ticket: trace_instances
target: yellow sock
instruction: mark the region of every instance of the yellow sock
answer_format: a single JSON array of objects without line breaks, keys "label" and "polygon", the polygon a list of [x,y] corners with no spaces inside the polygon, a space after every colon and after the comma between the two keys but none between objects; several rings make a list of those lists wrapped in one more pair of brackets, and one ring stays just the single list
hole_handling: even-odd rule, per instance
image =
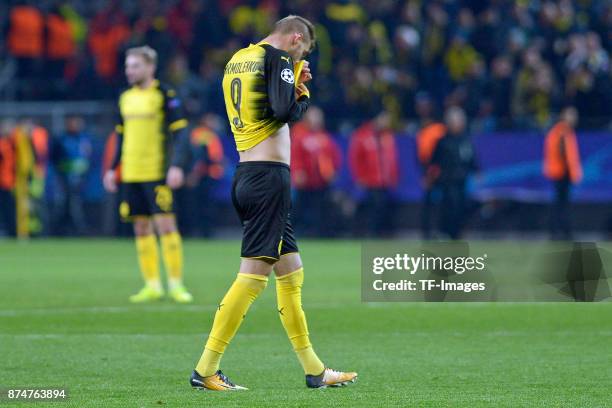
[{"label": "yellow sock", "polygon": [[174,232],[160,236],[162,251],[162,255],[166,271],[168,278],[169,288],[172,289],[177,286],[182,284],[183,264],[183,253],[181,235],[177,232]]},{"label": "yellow sock", "polygon": [[325,366],[321,361],[316,354],[312,346],[307,347],[299,350],[295,350],[298,359],[304,370],[305,374],[310,375],[319,375],[324,372]]},{"label": "yellow sock", "polygon": [[321,374],[324,370],[324,365],[314,351],[310,342],[306,319],[301,302],[301,293],[304,277],[303,268],[302,268],[283,276],[276,278],[277,301],[280,318],[300,362],[306,374],[315,375]]},{"label": "yellow sock", "polygon": [[157,289],[161,290],[161,286],[159,270],[159,256],[157,242],[155,235],[149,235],[145,236],[137,236],[135,240],[141,273],[146,284]]},{"label": "yellow sock", "polygon": [[267,285],[268,278],[262,275],[239,273],[236,279],[218,306],[211,331],[208,338],[204,351],[196,367],[196,371],[203,376],[209,376],[213,374],[218,370],[221,357],[230,341],[232,340],[244,318],[250,306]]},{"label": "yellow sock", "polygon": [[205,348],[201,357],[196,367],[196,371],[202,376],[206,377],[212,375],[219,369],[220,363],[223,353],[221,353]]}]

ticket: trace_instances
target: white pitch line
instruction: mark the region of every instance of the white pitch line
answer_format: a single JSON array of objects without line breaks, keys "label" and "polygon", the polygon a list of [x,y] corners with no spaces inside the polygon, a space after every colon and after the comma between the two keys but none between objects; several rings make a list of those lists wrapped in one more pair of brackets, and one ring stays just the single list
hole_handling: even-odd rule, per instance
[{"label": "white pitch line", "polygon": [[35,308],[27,309],[8,309],[0,310],[0,317],[8,317],[26,315],[46,315],[63,314],[86,313],[118,313],[135,312],[139,313],[146,312],[160,312],[183,311],[197,312],[204,311],[210,311],[216,309],[216,306],[211,305],[201,306],[192,305],[178,306],[173,306],[168,305],[153,307],[149,306],[145,307],[133,306],[106,306],[76,307],[72,308],[62,307]]},{"label": "white pitch line", "polygon": [[[133,313],[131,312],[140,313],[187,312],[196,313],[215,311],[218,305],[171,305],[145,306],[134,306],[99,306],[77,307],[56,307],[36,308],[14,309],[0,309],[0,317],[9,317],[35,315],[57,315],[87,313],[106,313],[110,314]],[[307,309],[319,309],[345,307],[357,307],[362,304],[365,307],[372,307],[372,304],[327,303],[313,303],[303,306]],[[374,307],[378,308],[401,307],[401,303],[379,304]]]},{"label": "white pitch line", "polygon": [[[399,337],[403,338],[410,337],[420,337],[429,338],[433,335],[441,335],[453,337],[470,337],[475,336],[498,337],[532,337],[539,334],[549,336],[581,336],[582,333],[570,330],[557,331],[553,332],[536,332],[532,330],[502,331],[494,331],[481,333],[465,332],[453,331],[419,331],[372,333],[367,334],[370,338],[383,337],[387,338],[394,337]],[[0,338],[41,339],[91,337],[102,338],[116,338],[120,337],[137,338],[182,337],[189,336],[200,336],[207,337],[205,333],[198,332],[196,333],[182,333],[178,334],[164,333],[40,333],[4,334],[0,333]],[[282,336],[282,332],[271,332],[269,333],[240,333],[240,338],[271,337],[275,337]],[[609,337],[612,336],[612,331],[608,330],[589,332],[589,336]],[[350,336],[341,333],[336,333],[333,337],[343,337]]]},{"label": "white pitch line", "polygon": [[[176,312],[174,311],[187,312],[209,312],[217,309],[217,305],[173,305],[141,306],[135,305],[133,306],[102,306],[80,307],[58,307],[19,309],[8,309],[0,310],[0,317],[10,317],[28,315],[53,315],[64,314],[87,313],[127,313],[132,312],[139,313],[143,313]],[[355,304],[343,303],[314,303],[305,305],[306,309],[334,308],[341,307],[355,307]]]},{"label": "white pitch line", "polygon": [[[39,315],[56,315],[86,313],[127,313],[134,312],[138,313],[181,312],[190,312],[195,313],[215,311],[218,305],[163,305],[105,306],[67,307],[28,308],[22,309],[0,309],[0,317],[9,317]],[[386,309],[391,308],[420,309],[439,308],[451,304],[451,302],[366,302],[327,303],[323,302],[310,303],[306,302],[304,306],[305,310],[314,309],[355,308],[363,307],[375,309],[382,308]],[[478,308],[493,305],[500,307],[532,306],[536,304],[541,307],[551,307],[559,304],[555,302],[464,302],[460,303],[452,303],[454,308]]]}]

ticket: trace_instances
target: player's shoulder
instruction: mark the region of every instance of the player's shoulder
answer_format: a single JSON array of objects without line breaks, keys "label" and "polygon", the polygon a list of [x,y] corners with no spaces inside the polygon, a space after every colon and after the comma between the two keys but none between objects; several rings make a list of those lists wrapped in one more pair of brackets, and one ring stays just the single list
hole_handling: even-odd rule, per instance
[{"label": "player's shoulder", "polygon": [[289,53],[283,50],[277,48],[267,43],[263,43],[259,45],[265,50],[265,58],[267,61],[286,64],[292,67],[293,65],[293,61]]},{"label": "player's shoulder", "polygon": [[233,63],[242,62],[246,60],[256,60],[262,57],[266,54],[266,50],[262,47],[263,43],[258,43],[256,44],[251,44],[245,47],[239,49],[232,54],[232,56],[228,62],[228,66]]},{"label": "player's shoulder", "polygon": [[156,85],[163,98],[163,103],[164,109],[170,109],[175,110],[173,109],[181,108],[182,103],[176,90],[170,85],[161,81],[157,81]]},{"label": "player's shoulder", "polygon": [[117,94],[117,99],[120,101],[123,96],[128,93],[134,88],[130,86],[122,86],[119,90]]},{"label": "player's shoulder", "polygon": [[176,89],[169,84],[162,81],[157,80],[156,86],[157,88],[163,95],[166,99],[173,99],[178,97],[178,93],[177,93]]}]

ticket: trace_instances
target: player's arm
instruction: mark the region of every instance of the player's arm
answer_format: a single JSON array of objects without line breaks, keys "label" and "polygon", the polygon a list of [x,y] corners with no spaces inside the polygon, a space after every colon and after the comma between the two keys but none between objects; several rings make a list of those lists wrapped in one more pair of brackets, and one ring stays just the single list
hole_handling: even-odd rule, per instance
[{"label": "player's arm", "polygon": [[[293,63],[288,53],[269,47],[266,51],[265,70],[267,93],[274,118],[281,122],[290,123],[299,121],[308,108],[309,102],[309,94],[303,83],[296,89]],[[296,90],[298,94],[296,99]]]},{"label": "player's arm", "polygon": [[115,151],[113,157],[110,168],[105,174],[103,178],[103,184],[106,190],[112,193],[117,192],[117,181],[116,170],[121,160],[123,140],[123,119],[118,109],[116,119],[115,134],[116,132],[116,144]]},{"label": "player's arm", "polygon": [[165,100],[164,107],[168,129],[172,142],[172,154],[170,160],[170,165],[167,176],[167,184],[174,189],[181,187],[184,181],[184,169],[188,164],[190,157],[190,144],[188,128],[188,122],[184,114],[182,107],[182,103],[173,89],[165,89],[164,94]]},{"label": "player's arm", "polygon": [[123,132],[118,130],[116,130],[120,127],[118,125],[115,129],[116,137],[116,145],[115,152],[112,159],[110,169],[111,170],[115,171],[119,165],[121,160],[122,149],[123,141]]}]

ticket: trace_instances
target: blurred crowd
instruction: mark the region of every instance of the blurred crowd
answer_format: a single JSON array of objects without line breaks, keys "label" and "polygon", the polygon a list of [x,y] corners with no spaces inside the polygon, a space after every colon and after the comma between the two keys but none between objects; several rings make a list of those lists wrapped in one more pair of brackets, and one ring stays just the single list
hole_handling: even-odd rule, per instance
[{"label": "blurred crowd", "polygon": [[[291,165],[295,229],[303,237],[391,237],[404,225],[397,195],[402,179],[400,161],[412,163],[421,195],[420,227],[423,238],[461,238],[472,215],[487,203],[475,203],[468,194],[468,181],[481,170],[469,128],[469,121],[464,109],[452,105],[445,111],[442,121],[430,116],[422,121],[415,138],[414,156],[400,152],[397,132],[393,128],[392,116],[387,110],[365,120],[346,137],[329,131],[323,109],[313,104],[301,121],[291,127]],[[66,118],[63,132],[55,135],[30,119],[17,122],[6,120],[0,122],[0,236],[130,234],[129,229],[119,219],[121,194],[105,194],[102,189],[102,176],[112,163],[118,137],[113,131],[105,138],[95,137],[81,116],[73,115]],[[183,187],[175,191],[175,210],[181,232],[187,236],[212,236],[219,227],[231,226],[232,216],[228,216],[228,186],[236,156],[226,137],[223,117],[208,113],[190,124],[191,159],[186,168],[186,181]],[[582,181],[582,168],[575,130],[579,115],[574,107],[567,107],[560,113],[558,122],[549,131],[544,143],[542,163],[543,175],[554,185],[554,200],[550,210],[550,232],[554,238],[571,239],[571,186]],[[343,178],[349,182],[341,187],[338,181]]]},{"label": "blurred crowd", "polygon": [[584,127],[608,127],[612,110],[610,51],[612,46],[612,4],[606,0],[404,0],[325,1],[299,0],[284,2],[277,0],[130,0],[126,1],[52,0],[6,0],[0,6],[2,75],[12,75],[12,81],[0,81],[12,90],[3,96],[20,100],[113,99],[124,82],[122,71],[122,52],[129,46],[148,43],[160,54],[159,76],[179,89],[193,118],[206,113],[224,114],[220,83],[222,69],[231,52],[265,35],[275,20],[290,13],[303,15],[316,23],[318,47],[310,59],[315,77],[313,95],[327,115],[330,128],[335,131],[353,127],[384,109],[389,112],[395,129],[414,129],[423,110],[435,110],[439,114],[449,106],[463,106],[476,132],[512,128],[544,128],[552,124],[553,114],[569,103],[577,107]]},{"label": "blurred crowd", "polygon": [[[604,0],[488,0],[377,1],[183,0],[10,0],[0,2],[0,97],[6,101],[36,101],[102,100],[113,103],[124,84],[123,53],[130,46],[148,44],[159,53],[158,77],[177,89],[190,120],[193,160],[188,170],[187,185],[175,194],[180,228],[186,235],[211,236],[227,203],[216,198],[231,174],[227,167],[235,160],[227,126],[221,86],[222,70],[233,51],[266,35],[275,20],[290,13],[304,15],[316,24],[318,46],[309,59],[315,77],[311,85],[314,104],[302,121],[292,127],[292,174],[295,197],[296,227],[302,236],[386,236],[394,233],[397,200],[394,194],[400,182],[399,162],[408,160],[421,170],[423,196],[421,226],[425,238],[439,233],[452,238],[460,237],[473,206],[466,193],[466,180],[479,170],[470,135],[502,130],[555,129],[553,136],[572,134],[576,122],[554,126],[559,112],[568,105],[582,128],[609,129],[612,115],[612,2]],[[130,232],[117,221],[118,197],[104,194],[100,180],[116,143],[110,124],[97,130],[83,116],[68,114],[61,132],[51,134],[41,123],[30,118],[0,118],[0,233],[74,235]],[[555,228],[565,237],[569,237],[569,185],[577,182],[576,171],[568,171],[565,156],[551,159],[561,171],[548,178],[556,184]],[[417,157],[399,157],[397,135],[416,135]],[[566,141],[560,137],[550,144],[554,155]],[[350,180],[342,191],[334,183],[341,177]],[[433,217],[440,212],[435,228]]]},{"label": "blurred crowd", "polygon": [[[72,236],[128,233],[129,229],[120,220],[118,211],[120,195],[106,195],[102,187],[102,175],[111,164],[117,141],[116,133],[112,132],[106,137],[100,137],[90,130],[83,117],[76,115],[66,117],[63,133],[54,134],[28,117],[16,122],[10,119],[0,121],[0,235],[19,236],[45,235]],[[215,225],[214,219],[216,203],[212,193],[214,186],[224,175],[227,160],[219,134],[221,118],[213,114],[206,114],[190,125],[191,159],[183,188],[177,192],[175,200],[180,224],[186,235],[210,236]]]}]

